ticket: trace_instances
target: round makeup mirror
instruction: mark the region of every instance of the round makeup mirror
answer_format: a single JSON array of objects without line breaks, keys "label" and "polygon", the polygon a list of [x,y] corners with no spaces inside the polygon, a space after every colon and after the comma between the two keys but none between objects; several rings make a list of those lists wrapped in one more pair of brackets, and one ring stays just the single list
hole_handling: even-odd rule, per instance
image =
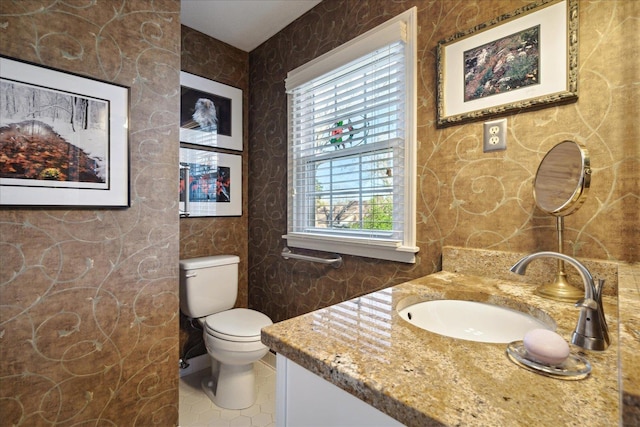
[{"label": "round makeup mirror", "polygon": [[[563,241],[564,217],[573,213],[584,203],[590,184],[591,173],[589,156],[585,147],[573,141],[563,141],[552,148],[543,158],[538,168],[533,187],[533,193],[536,204],[542,211],[556,217],[556,226],[558,234],[558,252],[563,253]],[[584,290],[573,286],[567,281],[563,261],[559,260],[557,274],[553,283],[543,285],[536,290],[536,294],[544,297],[567,302],[574,302],[583,297]]]},{"label": "round makeup mirror", "polygon": [[564,141],[553,147],[545,156],[538,167],[533,188],[534,197],[538,207],[546,213],[557,216],[566,216],[577,210],[584,201],[590,184],[590,164],[587,149],[572,141]]}]

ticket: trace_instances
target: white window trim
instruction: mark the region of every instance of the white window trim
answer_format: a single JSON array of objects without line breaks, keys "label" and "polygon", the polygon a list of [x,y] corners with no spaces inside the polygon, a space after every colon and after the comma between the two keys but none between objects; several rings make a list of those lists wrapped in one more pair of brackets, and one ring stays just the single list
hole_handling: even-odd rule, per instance
[{"label": "white window trim", "polygon": [[[405,156],[404,233],[403,242],[379,239],[359,238],[350,238],[310,233],[295,233],[290,231],[281,237],[287,240],[287,246],[408,263],[415,263],[415,254],[420,250],[416,245],[416,225],[417,169],[416,163],[417,149],[417,8],[413,7],[401,14],[329,52],[290,72],[286,82],[287,89],[294,87],[320,76],[348,62],[387,44],[390,34],[398,34],[398,30],[405,32],[406,41],[405,50],[407,88],[406,92],[405,129]],[[288,210],[293,209],[288,197]]]}]

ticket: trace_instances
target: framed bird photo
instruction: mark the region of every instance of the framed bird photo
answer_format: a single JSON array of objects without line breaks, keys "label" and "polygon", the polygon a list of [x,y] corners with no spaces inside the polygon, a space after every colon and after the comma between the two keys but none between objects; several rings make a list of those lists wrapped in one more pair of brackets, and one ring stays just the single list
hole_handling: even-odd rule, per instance
[{"label": "framed bird photo", "polygon": [[184,143],[241,151],[243,150],[242,95],[242,90],[181,71],[181,73],[180,141]]}]

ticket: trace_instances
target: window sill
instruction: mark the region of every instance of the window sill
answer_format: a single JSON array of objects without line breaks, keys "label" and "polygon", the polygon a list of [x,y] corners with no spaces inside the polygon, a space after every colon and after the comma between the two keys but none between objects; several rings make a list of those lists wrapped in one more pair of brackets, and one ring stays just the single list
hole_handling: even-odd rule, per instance
[{"label": "window sill", "polygon": [[420,249],[415,246],[403,246],[398,242],[378,241],[366,239],[358,239],[343,237],[324,236],[320,235],[293,233],[281,236],[287,240],[287,246],[292,247],[316,250],[334,253],[359,256],[378,259],[407,263],[415,263],[415,255]]}]

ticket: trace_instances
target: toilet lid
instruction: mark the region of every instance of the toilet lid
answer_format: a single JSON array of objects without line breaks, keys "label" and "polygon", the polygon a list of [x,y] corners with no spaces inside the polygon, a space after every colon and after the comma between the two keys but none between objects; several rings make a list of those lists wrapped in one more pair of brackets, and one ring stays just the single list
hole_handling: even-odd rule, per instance
[{"label": "toilet lid", "polygon": [[225,339],[236,341],[253,341],[260,340],[260,332],[261,328],[272,324],[271,319],[264,314],[257,311],[243,308],[237,308],[211,315],[206,317],[205,322],[207,333]]}]

